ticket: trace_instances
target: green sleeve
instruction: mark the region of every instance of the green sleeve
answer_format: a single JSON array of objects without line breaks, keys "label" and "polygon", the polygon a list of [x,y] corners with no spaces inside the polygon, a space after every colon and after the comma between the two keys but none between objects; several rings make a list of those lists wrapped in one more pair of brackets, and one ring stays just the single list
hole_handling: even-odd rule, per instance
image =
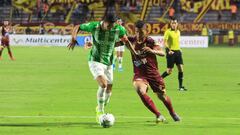
[{"label": "green sleeve", "polygon": [[119,37],[122,38],[125,34],[126,36],[127,31],[126,33],[126,29],[122,26],[120,26],[119,31]]},{"label": "green sleeve", "polygon": [[99,23],[100,22],[88,22],[90,23],[85,23],[80,25],[80,29],[81,31],[92,32],[96,27]]}]

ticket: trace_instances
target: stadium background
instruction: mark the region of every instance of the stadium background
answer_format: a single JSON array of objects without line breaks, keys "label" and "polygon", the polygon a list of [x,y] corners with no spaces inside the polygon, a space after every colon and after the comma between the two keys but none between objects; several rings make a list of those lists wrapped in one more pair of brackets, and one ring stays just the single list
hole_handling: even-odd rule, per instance
[{"label": "stadium background", "polygon": [[[134,34],[133,23],[139,18],[146,21],[148,28],[147,33],[151,35],[162,35],[165,30],[169,27],[167,23],[170,16],[175,16],[181,23],[179,27],[182,32],[182,35],[205,35],[209,36],[210,45],[214,44],[216,45],[228,43],[228,32],[233,29],[234,33],[234,39],[235,43],[240,43],[240,26],[239,19],[240,13],[237,9],[235,14],[232,8],[234,4],[239,10],[240,0],[160,0],[86,0],[11,0],[0,0],[0,21],[9,20],[13,25],[13,34],[54,34],[69,35],[74,25],[88,21],[101,20],[105,13],[106,12],[114,12],[125,21],[125,26],[130,34]],[[205,27],[207,29],[207,33],[201,33]]]}]

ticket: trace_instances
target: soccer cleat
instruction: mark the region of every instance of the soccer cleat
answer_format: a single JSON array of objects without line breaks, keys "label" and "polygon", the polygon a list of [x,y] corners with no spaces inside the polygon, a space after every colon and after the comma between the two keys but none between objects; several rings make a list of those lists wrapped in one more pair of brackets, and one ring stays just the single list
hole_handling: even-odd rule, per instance
[{"label": "soccer cleat", "polygon": [[175,113],[171,114],[170,114],[175,122],[177,122],[181,121],[181,118]]},{"label": "soccer cleat", "polygon": [[156,122],[157,124],[161,122],[163,123],[167,123],[167,122],[164,116],[162,115],[160,115],[156,117]]},{"label": "soccer cleat", "polygon": [[96,108],[96,122],[99,123],[100,123],[99,118],[103,113],[104,115],[104,112],[103,111],[99,111],[98,109],[98,105]]},{"label": "soccer cleat", "polygon": [[187,89],[183,86],[179,88],[179,91],[187,91]]},{"label": "soccer cleat", "polygon": [[121,72],[123,71],[123,68],[118,68],[118,71]]}]

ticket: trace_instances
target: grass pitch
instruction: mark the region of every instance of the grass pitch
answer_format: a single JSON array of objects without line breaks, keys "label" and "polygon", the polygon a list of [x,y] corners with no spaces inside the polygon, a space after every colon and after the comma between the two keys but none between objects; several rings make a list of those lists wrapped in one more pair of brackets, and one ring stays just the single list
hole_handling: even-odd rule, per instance
[{"label": "grass pitch", "polygon": [[[153,135],[157,134],[166,135],[184,135],[188,134],[195,135],[225,135],[227,134],[236,135],[240,134],[240,73],[240,48],[218,48],[196,49],[183,49],[184,67],[184,83],[188,90],[187,92],[179,92],[177,89],[178,84],[176,66],[174,69],[174,73],[165,79],[167,90],[167,94],[171,97],[175,110],[182,118],[182,122],[176,123],[169,116],[166,109],[153,93],[149,89],[149,94],[153,99],[158,108],[170,123],[156,125],[154,122],[155,118],[153,114],[147,110],[138,97],[132,86],[132,67],[129,52],[125,52],[123,66],[125,71],[121,72],[115,71],[113,93],[110,103],[107,107],[107,112],[113,113],[116,118],[116,123],[112,128],[105,129],[96,124],[95,119],[96,95],[97,85],[89,71],[87,63],[88,51],[81,48],[77,48],[73,51],[68,51],[67,48],[59,47],[12,47],[16,61],[10,61],[5,50],[3,55],[3,59],[0,64],[0,135],[75,135],[73,134],[84,135]],[[159,64],[161,74],[166,68],[166,62],[165,58],[159,58]]]}]

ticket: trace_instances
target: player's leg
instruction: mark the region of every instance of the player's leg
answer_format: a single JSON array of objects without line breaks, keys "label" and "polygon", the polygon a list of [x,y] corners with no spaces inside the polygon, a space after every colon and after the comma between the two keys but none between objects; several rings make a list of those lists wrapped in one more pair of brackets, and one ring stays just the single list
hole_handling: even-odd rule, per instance
[{"label": "player's leg", "polygon": [[156,107],[154,103],[151,98],[147,95],[147,92],[148,86],[146,82],[142,80],[135,80],[133,83],[135,89],[143,103],[151,112],[155,114],[156,118],[159,118],[161,116],[161,118],[164,118],[165,119],[160,113]]},{"label": "player's leg", "polygon": [[4,49],[4,46],[2,45],[0,45],[0,60],[2,60],[2,53]]},{"label": "player's leg", "polygon": [[166,56],[167,62],[167,69],[163,74],[162,72],[162,76],[161,74],[162,78],[164,78],[171,74],[174,66],[174,54],[172,55],[168,55]]},{"label": "player's leg", "polygon": [[122,65],[123,59],[124,46],[120,46],[119,49],[121,50],[119,50],[117,55],[119,56],[117,56],[118,60],[118,69],[119,71],[123,71]]},{"label": "player's leg", "polygon": [[183,73],[183,64],[182,53],[180,52],[178,52],[178,54],[176,62],[178,70],[178,74],[179,88],[180,91],[186,91],[187,90],[183,85],[184,74]]},{"label": "player's leg", "polygon": [[98,104],[97,108],[97,112],[104,113],[105,96],[105,95],[107,87],[107,81],[105,76],[101,75],[99,75],[96,79],[96,80],[98,83],[99,87],[97,93],[97,106]]},{"label": "player's leg", "polygon": [[9,45],[6,46],[8,50],[8,54],[11,60],[15,60],[12,54],[12,53],[11,49]]},{"label": "player's leg", "polygon": [[112,66],[108,66],[105,71],[105,73],[107,80],[107,87],[105,93],[105,106],[110,102],[110,98],[112,94],[113,79],[113,67]]},{"label": "player's leg", "polygon": [[97,92],[97,99],[96,116],[96,120],[98,123],[98,119],[100,115],[104,113],[105,96],[105,92],[107,88],[107,81],[104,71],[106,66],[101,63],[92,61],[90,61],[88,62],[90,70],[94,78],[97,82],[99,86]]},{"label": "player's leg", "polygon": [[169,113],[175,121],[180,121],[180,119],[176,113],[175,112],[172,105],[170,98],[166,95],[166,91],[164,81],[163,79],[160,75],[153,78],[153,79],[148,81],[154,93],[156,93],[157,97],[163,102],[167,109],[168,109]]},{"label": "player's leg", "polygon": [[[180,121],[180,118],[174,110],[172,104],[170,97],[168,96],[164,93],[160,92],[156,92],[157,95],[159,99],[163,102],[167,109],[168,109],[169,113],[175,122],[176,121]],[[165,89],[162,90],[165,91]]]},{"label": "player's leg", "polygon": [[119,49],[118,48],[120,47],[115,47],[115,53],[113,61],[113,70],[115,70],[117,62],[118,51]]}]

